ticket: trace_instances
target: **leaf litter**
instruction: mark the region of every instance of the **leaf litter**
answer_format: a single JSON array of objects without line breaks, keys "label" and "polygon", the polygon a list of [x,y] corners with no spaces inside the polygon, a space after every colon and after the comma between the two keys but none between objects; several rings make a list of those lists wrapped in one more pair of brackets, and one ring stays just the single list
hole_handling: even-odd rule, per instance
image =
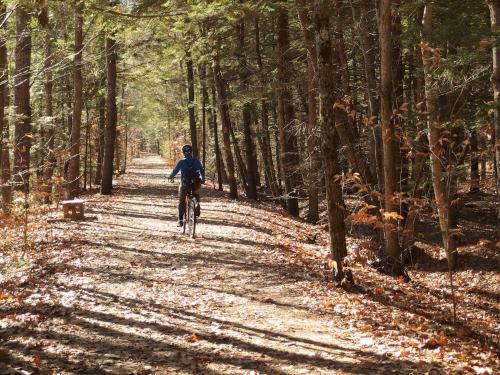
[{"label": "leaf litter", "polygon": [[[0,305],[0,373],[124,373],[135,374],[164,373],[291,374],[314,373],[420,373],[434,370],[493,375],[498,369],[498,300],[491,299],[498,291],[498,272],[461,270],[457,273],[460,325],[450,326],[449,295],[445,273],[427,271],[424,264],[411,270],[412,283],[378,274],[367,262],[373,255],[370,239],[359,236],[349,238],[349,260],[356,280],[350,291],[339,289],[331,282],[332,263],[327,244],[328,234],[325,226],[296,221],[270,203],[232,202],[219,192],[204,190],[202,201],[202,215],[196,240],[186,239],[175,226],[176,188],[166,183],[164,162],[155,156],[136,161],[130,172],[119,181],[113,197],[87,196],[87,213],[97,220],[78,222],[58,221],[59,212],[46,212],[37,216],[29,233],[30,249],[24,258],[16,247],[22,236],[15,223],[2,226],[2,242]],[[428,248],[429,256],[438,257],[434,248]],[[477,248],[495,245],[482,241]]]}]

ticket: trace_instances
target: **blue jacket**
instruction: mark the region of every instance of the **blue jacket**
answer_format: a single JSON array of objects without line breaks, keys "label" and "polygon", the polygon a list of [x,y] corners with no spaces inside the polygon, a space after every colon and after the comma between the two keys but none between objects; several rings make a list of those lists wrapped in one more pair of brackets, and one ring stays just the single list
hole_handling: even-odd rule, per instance
[{"label": "blue jacket", "polygon": [[181,174],[181,185],[185,185],[185,178],[189,167],[191,167],[199,173],[202,181],[206,180],[205,179],[205,172],[201,163],[198,159],[191,156],[192,155],[187,155],[182,159],[178,161],[174,169],[168,178],[172,179],[177,175],[180,170]]}]

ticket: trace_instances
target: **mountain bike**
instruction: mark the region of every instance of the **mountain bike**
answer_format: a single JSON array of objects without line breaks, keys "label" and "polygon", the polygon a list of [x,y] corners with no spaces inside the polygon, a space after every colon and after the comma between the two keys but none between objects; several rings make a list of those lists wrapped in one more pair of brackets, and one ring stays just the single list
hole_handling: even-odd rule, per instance
[{"label": "mountain bike", "polygon": [[188,193],[186,195],[186,210],[184,214],[183,223],[183,234],[187,233],[190,238],[194,238],[195,234],[197,221],[196,208],[198,205],[198,200],[194,195],[192,191],[192,187],[189,187]]},{"label": "mountain bike", "polygon": [[[186,195],[185,201],[185,205],[186,209],[183,218],[183,234],[188,234],[191,239],[195,237],[197,218],[200,214],[200,209],[198,200],[196,196],[193,192],[193,186],[189,186]],[[175,179],[171,179],[170,182],[173,183]]]}]

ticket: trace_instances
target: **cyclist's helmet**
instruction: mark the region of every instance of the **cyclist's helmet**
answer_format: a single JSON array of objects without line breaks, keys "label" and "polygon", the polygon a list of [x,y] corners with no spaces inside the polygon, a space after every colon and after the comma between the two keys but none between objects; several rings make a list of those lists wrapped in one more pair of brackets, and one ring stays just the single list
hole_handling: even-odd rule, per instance
[{"label": "cyclist's helmet", "polygon": [[187,144],[182,147],[182,153],[185,155],[189,155],[187,154],[191,155],[192,153],[192,146],[188,144]]}]

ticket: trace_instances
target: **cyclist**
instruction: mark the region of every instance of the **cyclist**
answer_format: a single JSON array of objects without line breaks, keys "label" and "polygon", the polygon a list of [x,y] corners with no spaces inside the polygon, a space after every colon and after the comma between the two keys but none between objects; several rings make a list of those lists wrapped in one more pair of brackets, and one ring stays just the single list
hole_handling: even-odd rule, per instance
[{"label": "cyclist", "polygon": [[183,224],[183,220],[186,209],[186,197],[190,189],[192,189],[192,193],[196,198],[198,203],[195,210],[196,217],[200,215],[200,205],[199,207],[200,198],[199,191],[202,185],[205,181],[205,172],[201,163],[198,159],[192,156],[192,145],[187,144],[182,147],[182,151],[184,158],[178,161],[174,169],[168,178],[172,183],[174,178],[180,170],[181,176],[179,187],[178,215],[179,213],[178,225],[180,228]]}]

